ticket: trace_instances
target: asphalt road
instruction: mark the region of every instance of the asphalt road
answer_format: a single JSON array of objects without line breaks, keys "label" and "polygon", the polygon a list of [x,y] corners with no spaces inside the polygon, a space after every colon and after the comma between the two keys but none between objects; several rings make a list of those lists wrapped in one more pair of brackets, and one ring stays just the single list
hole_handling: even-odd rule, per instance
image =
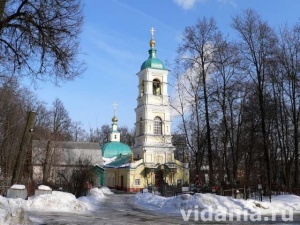
[{"label": "asphalt road", "polygon": [[[254,224],[250,221],[243,222],[239,221],[228,222],[230,221],[220,222],[205,222],[200,219],[198,221],[194,221],[194,217],[191,216],[190,221],[184,221],[182,217],[174,216],[169,216],[155,212],[139,208],[134,205],[132,201],[133,195],[131,194],[116,194],[108,197],[105,201],[100,203],[97,211],[91,214],[56,213],[34,212],[27,212],[34,225],[124,225],[128,224],[133,225],[139,225],[148,224],[155,225],[178,224],[233,224],[238,225],[247,224]],[[287,224],[300,224],[300,215],[294,215],[294,221],[290,222],[277,221],[257,222],[253,223],[262,225],[269,224],[278,224],[282,225]]]}]

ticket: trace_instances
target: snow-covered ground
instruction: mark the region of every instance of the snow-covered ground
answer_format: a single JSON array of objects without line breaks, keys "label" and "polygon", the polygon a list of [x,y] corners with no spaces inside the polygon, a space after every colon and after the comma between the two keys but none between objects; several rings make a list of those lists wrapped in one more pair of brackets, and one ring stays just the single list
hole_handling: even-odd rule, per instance
[{"label": "snow-covered ground", "polygon": [[[278,215],[284,211],[288,211],[294,213],[300,213],[300,197],[293,195],[281,195],[272,197],[272,204],[266,199],[261,202],[257,200],[250,200],[236,199],[229,197],[220,196],[212,194],[202,194],[198,193],[194,195],[185,194],[174,197],[163,197],[149,193],[138,193],[133,196],[133,203],[142,208],[164,214],[181,216],[185,220],[200,218],[200,213],[206,212],[205,216],[211,212],[220,216],[230,216],[233,212],[235,216],[247,213],[249,215],[268,215],[276,213]],[[89,196],[77,198],[73,195],[69,193],[56,191],[52,191],[52,194],[46,194],[28,198],[28,200],[7,198],[0,196],[0,225],[27,224],[29,220],[26,215],[25,211],[63,212],[82,213],[86,214],[91,213],[97,209],[105,198],[112,193],[107,187],[92,189]],[[48,190],[47,186],[43,186],[39,189]]]},{"label": "snow-covered ground", "polygon": [[[103,187],[99,189],[97,188],[92,189],[89,196],[81,197],[76,199],[74,195],[69,193],[57,191],[53,191],[52,194],[48,194],[40,195],[35,197],[31,197],[27,200],[19,199],[7,198],[0,196],[0,225],[8,225],[25,224],[30,219],[26,217],[25,211],[44,211],[61,212],[84,213],[89,213],[95,210],[99,207],[99,203],[108,195],[113,194],[107,187]],[[38,189],[42,190],[49,190],[48,186],[44,186]],[[14,186],[17,188],[19,186]]]},{"label": "snow-covered ground", "polygon": [[[272,197],[272,201],[270,204],[269,199],[264,199],[261,201],[249,199],[250,200],[237,199],[231,198],[233,197],[220,196],[213,194],[205,194],[197,193],[193,195],[185,194],[174,197],[163,197],[149,193],[139,193],[134,196],[134,202],[142,208],[160,213],[176,215],[181,215],[185,221],[196,217],[199,221],[200,217],[200,213],[203,218],[208,220],[211,219],[213,220],[217,218],[221,220],[230,217],[248,218],[256,219],[256,222],[260,220],[262,216],[268,215],[274,217],[263,217],[262,219],[268,220],[275,219],[276,216],[283,217],[283,219],[292,219],[293,215],[300,213],[300,197],[293,195],[280,195]],[[208,218],[209,215],[213,218]]]}]

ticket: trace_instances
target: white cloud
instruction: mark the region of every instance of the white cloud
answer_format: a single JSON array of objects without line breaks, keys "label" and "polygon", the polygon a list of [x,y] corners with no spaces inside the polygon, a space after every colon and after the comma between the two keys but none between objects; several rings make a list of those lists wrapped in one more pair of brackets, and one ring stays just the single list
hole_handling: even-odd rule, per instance
[{"label": "white cloud", "polygon": [[[184,9],[184,10],[188,10],[194,7],[197,2],[204,2],[208,0],[173,0],[176,4]],[[217,0],[217,2],[218,2],[225,5],[230,5],[234,7],[238,7],[237,6],[236,0]]]},{"label": "white cloud", "polygon": [[181,7],[186,10],[193,8],[193,7],[197,1],[200,1],[198,0],[174,0],[175,3]]}]

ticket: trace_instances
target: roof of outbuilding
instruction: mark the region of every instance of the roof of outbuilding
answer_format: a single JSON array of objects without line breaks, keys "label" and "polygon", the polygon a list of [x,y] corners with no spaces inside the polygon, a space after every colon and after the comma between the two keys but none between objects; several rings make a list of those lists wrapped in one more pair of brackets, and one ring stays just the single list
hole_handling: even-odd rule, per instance
[{"label": "roof of outbuilding", "polygon": [[[55,165],[76,165],[80,161],[83,163],[87,163],[93,165],[97,164],[102,167],[103,161],[101,151],[100,144],[95,142],[75,142],[55,141],[51,141],[51,148],[53,152],[55,159],[53,159]],[[46,154],[46,150],[48,141],[38,140],[33,140],[32,145],[32,164],[39,164],[45,161]]]}]

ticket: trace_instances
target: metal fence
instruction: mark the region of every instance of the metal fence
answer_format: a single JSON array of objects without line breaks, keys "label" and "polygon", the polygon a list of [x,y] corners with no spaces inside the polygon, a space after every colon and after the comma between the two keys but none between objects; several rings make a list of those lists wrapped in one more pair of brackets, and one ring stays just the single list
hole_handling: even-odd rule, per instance
[{"label": "metal fence", "polygon": [[[152,186],[148,186],[148,192],[159,194],[163,196],[174,196],[182,194],[208,193],[210,193],[225,196],[229,196],[238,199],[250,199],[261,200],[265,195],[265,197],[269,195],[268,191],[264,189],[256,187],[237,187],[224,189],[222,188],[215,189],[214,187],[199,187],[191,186],[187,187],[177,186],[165,185],[160,187]],[[272,195],[277,195],[292,194],[300,196],[300,188],[288,189],[280,189],[274,188],[272,191]]]}]

